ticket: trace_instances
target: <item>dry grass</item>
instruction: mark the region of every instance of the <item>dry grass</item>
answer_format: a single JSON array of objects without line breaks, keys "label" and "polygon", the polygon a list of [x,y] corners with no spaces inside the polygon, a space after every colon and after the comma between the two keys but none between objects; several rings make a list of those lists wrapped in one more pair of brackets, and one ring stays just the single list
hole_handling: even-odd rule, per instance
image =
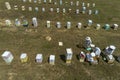
[{"label": "dry grass", "polygon": [[[87,0],[84,2],[90,2],[90,3],[94,2],[97,4],[96,8],[100,9],[100,14],[95,16],[94,15],[90,16],[81,14],[76,16],[74,12],[70,14],[67,13],[66,15],[59,14],[53,13],[47,13],[47,12],[43,14],[41,12],[37,13],[33,12],[30,13],[26,11],[25,12],[21,12],[21,10],[17,11],[11,10],[13,11],[9,11],[5,10],[4,3],[4,2],[8,0],[1,0],[0,3],[4,5],[0,5],[0,16],[1,20],[10,19],[14,22],[15,18],[20,18],[22,21],[21,16],[25,16],[31,23],[31,17],[38,16],[39,26],[37,29],[32,28],[31,24],[30,23],[30,28],[27,29],[22,27],[13,27],[15,26],[9,27],[1,26],[0,29],[0,51],[1,55],[5,50],[10,50],[13,54],[15,57],[11,65],[6,65],[2,59],[1,57],[0,60],[0,80],[69,80],[119,80],[120,78],[120,65],[116,60],[114,64],[115,65],[112,65],[108,64],[101,59],[98,65],[88,65],[90,64],[86,62],[84,63],[79,63],[78,59],[76,57],[81,50],[85,50],[82,47],[84,39],[86,36],[90,36],[92,39],[94,44],[102,49],[111,44],[114,44],[117,48],[114,54],[115,56],[120,55],[120,49],[119,51],[120,45],[120,28],[116,31],[115,31],[111,29],[108,31],[101,29],[97,31],[97,30],[94,29],[95,24],[91,29],[85,29],[83,28],[80,30],[75,27],[78,21],[83,22],[85,26],[86,24],[86,20],[89,19],[93,19],[94,23],[100,23],[104,26],[104,23],[111,23],[109,24],[118,23],[119,25],[120,15],[119,4],[119,0],[112,1],[114,0],[105,0],[107,1],[101,0],[93,0],[87,1]],[[63,58],[66,52],[65,49],[70,47],[72,48],[74,53],[72,63],[70,66],[65,63]],[[24,52],[28,53],[29,59],[28,63],[22,64],[20,61],[19,57],[22,52]],[[35,63],[35,57],[37,53],[43,53],[43,62],[44,63],[40,64]],[[55,54],[56,56],[56,61],[54,66],[49,65],[48,62],[48,58],[50,54]],[[24,3],[24,5],[29,6],[36,6],[38,5],[39,7],[44,6],[48,9],[49,6],[58,7],[53,5],[48,4],[47,7],[45,4],[37,5],[39,4],[34,4]],[[67,20],[72,21],[72,28],[69,30],[65,29],[64,25],[65,27]],[[48,30],[45,26],[46,20],[52,20],[52,27]],[[62,22],[62,27],[61,29],[57,29],[54,24],[57,22],[55,21],[59,21]],[[13,2],[13,0],[11,0],[10,4],[19,4],[20,7],[23,3],[19,0],[18,1],[18,2]],[[59,41],[63,41],[64,45],[63,47],[59,47],[58,44]],[[46,36],[50,36],[51,37],[51,41],[46,41]],[[77,8],[75,6],[71,8],[73,9]],[[1,22],[0,22],[1,25],[3,23]],[[116,6],[113,5],[116,4]],[[84,0],[79,0],[82,1]]]}]

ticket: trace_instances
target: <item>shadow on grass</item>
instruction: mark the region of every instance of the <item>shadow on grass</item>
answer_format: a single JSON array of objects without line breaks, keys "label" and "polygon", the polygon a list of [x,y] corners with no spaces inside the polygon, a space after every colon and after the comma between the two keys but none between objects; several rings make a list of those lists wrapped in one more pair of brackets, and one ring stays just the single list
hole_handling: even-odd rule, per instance
[{"label": "shadow on grass", "polygon": [[78,48],[86,49],[84,48],[86,47],[81,46],[82,44],[80,44],[80,43],[75,46]]},{"label": "shadow on grass", "polygon": [[106,55],[104,54],[105,52],[105,48],[104,48],[101,53],[100,55],[102,56],[102,60],[107,63],[108,62],[106,58]]},{"label": "shadow on grass", "polygon": [[76,57],[77,60],[79,60],[79,54],[77,54]]},{"label": "shadow on grass", "polygon": [[65,57],[65,55],[60,55],[60,59],[65,62],[66,62]]},{"label": "shadow on grass", "polygon": [[119,64],[120,62],[120,56],[113,55],[113,57],[115,58],[115,62],[116,60]]}]

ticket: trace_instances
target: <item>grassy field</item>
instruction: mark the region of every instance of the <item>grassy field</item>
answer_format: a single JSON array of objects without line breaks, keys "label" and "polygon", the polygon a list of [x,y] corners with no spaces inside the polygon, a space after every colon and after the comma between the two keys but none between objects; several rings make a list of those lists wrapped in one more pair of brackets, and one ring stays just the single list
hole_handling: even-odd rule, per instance
[{"label": "grassy field", "polygon": [[[107,46],[112,44],[116,46],[117,48],[114,53],[115,57],[116,56],[120,55],[120,28],[116,31],[115,31],[111,29],[107,31],[103,29],[97,30],[94,29],[96,23],[100,23],[102,26],[106,23],[107,23],[111,24],[116,23],[120,25],[120,4],[119,6],[120,2],[119,0],[79,0],[81,2],[97,3],[95,9],[97,9],[101,12],[97,15],[89,15],[85,14],[85,15],[81,14],[77,15],[76,16],[74,12],[68,13],[67,12],[64,16],[62,13],[56,14],[56,12],[50,13],[49,13],[48,9],[51,7],[57,8],[58,6],[61,9],[65,7],[66,9],[70,8],[74,10],[77,8],[81,9],[81,6],[78,7],[74,6],[72,7],[68,4],[64,4],[63,6],[50,4],[46,4],[30,3],[28,2],[24,3],[20,0],[14,1],[16,0],[0,0],[0,54],[2,54],[5,50],[9,50],[13,53],[14,57],[14,59],[11,65],[6,65],[6,64],[1,57],[0,60],[0,80],[69,80],[120,80],[120,64],[116,60],[114,64],[112,64],[112,65],[105,62],[104,62],[101,57],[99,64],[97,65],[88,65],[90,64],[86,62],[84,63],[80,63],[77,58],[76,56],[83,50],[84,52],[84,49],[82,48],[84,40],[86,36],[90,36],[94,44],[102,49],[103,49]],[[17,18],[21,19],[22,20],[21,16],[24,16],[30,23],[29,27],[30,26],[27,30],[32,30],[27,32],[25,27],[20,26],[22,27],[16,27],[13,25],[10,27],[6,27],[4,24],[5,19],[9,19],[13,21]],[[74,52],[73,57],[72,63],[71,65],[67,65],[62,57],[63,56],[64,56],[66,52],[65,48],[72,48],[73,52]],[[40,12],[42,11],[37,12],[31,11],[33,12],[25,11],[21,11],[20,8],[21,5],[25,5],[28,9],[29,5],[33,7],[38,6],[40,10],[43,5],[47,10],[48,11],[44,13]],[[94,23],[92,27],[89,29],[82,28],[80,30],[75,27],[78,22],[82,22],[84,26],[85,26],[88,19],[92,19]],[[23,53],[23,52],[27,53],[29,57],[29,59],[28,63],[23,64],[21,63],[19,58],[21,53]],[[15,4],[17,4],[19,8],[17,12],[13,9],[9,11],[6,9],[4,3],[5,1],[9,1],[12,6],[12,9]],[[38,65],[35,61],[35,57],[37,53],[43,53],[43,63]],[[34,16],[38,18],[39,25],[40,26],[36,29],[31,26],[31,20]],[[56,55],[56,59],[55,64],[54,66],[49,65],[48,60],[49,55],[52,54]],[[65,29],[64,25],[65,26],[67,21],[71,21],[72,23],[72,28],[69,30]],[[50,29],[45,28],[46,22],[46,20],[50,20],[52,21],[52,25]],[[60,21],[62,24],[62,28],[58,30],[55,26],[56,21]],[[64,42],[64,46],[60,47],[58,45],[59,40],[60,41]],[[46,36],[49,36],[53,39],[50,41],[46,41]],[[64,0],[69,2],[71,1],[69,0]],[[77,0],[74,0],[74,2],[77,1]]]}]

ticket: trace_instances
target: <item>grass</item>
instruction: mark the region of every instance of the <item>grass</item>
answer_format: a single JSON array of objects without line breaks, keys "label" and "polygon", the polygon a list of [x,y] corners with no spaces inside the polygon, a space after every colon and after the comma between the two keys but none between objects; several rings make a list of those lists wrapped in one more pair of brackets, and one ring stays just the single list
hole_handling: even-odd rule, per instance
[{"label": "grass", "polygon": [[[94,0],[84,1],[85,2],[96,3],[96,9],[100,10],[100,15],[93,15],[89,16],[80,14],[76,16],[74,12],[70,13],[66,13],[64,16],[62,13],[58,14],[54,13],[56,12],[51,13],[45,12],[44,14],[39,11],[39,13],[33,12],[29,12],[27,11],[23,12],[20,10],[16,11],[12,10],[9,11],[5,9],[4,2],[8,0],[1,0],[0,3],[0,25],[1,23],[0,32],[0,53],[2,54],[5,50],[9,50],[13,53],[14,57],[14,59],[11,65],[6,65],[4,61],[0,57],[0,80],[69,80],[119,80],[120,72],[120,65],[116,60],[113,66],[105,62],[104,62],[101,57],[99,64],[97,65],[88,65],[90,64],[86,62],[84,63],[80,63],[77,58],[76,56],[78,55],[80,51],[84,50],[82,47],[84,40],[86,36],[90,36],[91,37],[94,44],[102,49],[109,45],[114,44],[117,48],[115,51],[114,55],[116,56],[120,55],[120,49],[119,51],[120,45],[120,28],[116,31],[112,30],[106,31],[103,29],[98,30],[98,31],[93,28],[94,27],[96,23],[100,23],[102,26],[106,23],[112,24],[114,23],[118,23],[119,25],[120,17],[120,8],[119,4],[120,2],[119,0],[112,1],[114,0]],[[32,30],[32,32],[25,32],[26,28],[20,27],[15,27],[13,24],[11,27],[7,27],[3,25],[5,19],[11,19],[13,23],[14,19],[19,17],[22,21],[21,16],[25,16],[25,17],[31,24],[31,18],[35,16],[38,18],[39,26],[38,28],[37,28],[37,32],[33,31],[35,30],[30,24],[30,28],[28,28],[28,30]],[[48,11],[49,7],[54,7],[54,8],[58,7],[63,8],[63,6],[55,6],[56,5],[50,4],[42,4],[40,5],[32,3],[23,3],[19,0],[16,2],[13,0],[11,0],[10,3],[13,9],[13,5],[17,4],[19,4],[19,9],[22,4],[26,6],[37,6],[41,8],[39,8],[40,10],[43,5]],[[61,57],[62,54],[64,56],[66,52],[65,49],[70,47],[72,48],[74,53],[72,63],[71,65],[67,65]],[[91,29],[87,29],[89,30],[83,28],[80,30],[75,27],[77,23],[78,22],[82,22],[85,26],[88,19],[92,19],[94,23],[94,24]],[[23,53],[23,52],[27,53],[29,57],[29,59],[28,63],[23,64],[21,63],[19,58],[21,53]],[[35,63],[35,57],[37,53],[43,53],[43,62],[44,63],[40,64]],[[49,65],[48,62],[48,58],[51,54],[55,54],[56,56],[56,61],[54,66]],[[69,31],[63,27],[65,26],[67,21],[71,21],[72,23],[72,27]],[[46,20],[51,20],[52,22],[52,27],[48,30],[45,26],[46,24]],[[62,28],[58,30],[55,26],[56,21],[60,21],[62,24]],[[52,40],[48,42],[45,38],[47,36],[51,36]],[[59,47],[58,44],[59,41],[62,41],[64,45],[63,47]],[[74,10],[79,7],[74,6],[70,8]],[[71,7],[68,5],[63,5],[67,8]],[[80,0],[81,3],[83,0]],[[79,43],[79,47],[77,46]]]}]

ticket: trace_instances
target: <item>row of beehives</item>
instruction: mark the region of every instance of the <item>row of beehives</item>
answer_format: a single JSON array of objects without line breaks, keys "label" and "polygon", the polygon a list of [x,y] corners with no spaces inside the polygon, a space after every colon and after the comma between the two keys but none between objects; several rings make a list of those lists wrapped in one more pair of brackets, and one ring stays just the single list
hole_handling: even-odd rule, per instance
[{"label": "row of beehives", "polygon": [[[91,38],[89,37],[87,37],[85,38],[84,47],[87,51],[86,55],[82,50],[78,56],[79,57],[79,61],[82,62],[86,61],[91,63],[92,64],[98,64],[98,63],[100,56],[102,53],[103,60],[105,60],[109,63],[113,63],[115,59],[114,58],[113,54],[116,48],[114,45],[107,46],[103,52],[101,53],[101,49],[100,48],[95,46],[92,42]],[[9,51],[5,51],[2,55],[3,60],[8,64],[10,64],[13,60],[14,58],[11,52]],[[73,53],[72,48],[66,48],[66,54],[65,54],[66,56],[64,60],[66,60],[66,63],[70,64],[72,60]],[[20,55],[20,59],[22,63],[24,63],[28,61],[28,57],[27,53],[23,53]],[[37,61],[35,62],[42,63],[43,59],[43,55],[41,54],[37,54],[35,60]],[[50,55],[49,59],[49,63],[54,65],[55,63],[55,55]]]},{"label": "row of beehives", "polygon": [[[96,9],[94,10],[90,9],[86,10],[88,9],[86,7],[82,7],[82,9],[76,8],[78,9],[72,10],[70,7],[69,9],[63,8],[60,10],[60,8],[57,8],[55,9],[51,7],[52,8],[49,8],[50,13],[51,12],[55,12],[54,11],[57,13],[61,13],[60,12],[65,13],[69,12],[67,13],[74,12],[77,14],[81,14],[79,13],[85,14],[86,13],[90,15],[92,14],[96,14],[96,15],[100,12]],[[21,8],[19,8],[23,11],[27,11],[25,10],[28,9],[28,11],[32,11],[38,12],[38,11],[42,12],[46,12],[47,11],[45,7],[42,7],[40,11],[39,7],[34,7],[36,8],[30,7],[26,8],[25,6],[21,6]],[[19,9],[17,5],[14,5],[14,10],[18,10]],[[8,5],[7,7],[8,3],[6,6],[6,7],[9,11],[11,8],[10,4],[9,7]],[[34,9],[35,10],[33,10],[33,9]]]},{"label": "row of beehives", "polygon": [[[51,8],[50,7],[48,11],[50,12],[54,12],[55,11],[57,13],[62,13],[60,12],[65,13],[69,13],[73,12],[77,14],[81,14],[79,13],[85,14],[86,13],[90,15],[92,14],[96,14],[96,15],[100,12],[97,10],[90,10],[92,9],[87,10],[86,7],[82,7],[82,9],[81,10],[77,8],[78,9],[72,10],[70,7],[69,9],[63,8],[60,10],[60,8],[55,8],[57,9]],[[30,7],[26,8],[25,6],[21,6],[21,8],[19,8],[23,11],[26,11],[27,8],[29,12],[30,11],[40,12],[38,11],[43,12],[47,12],[46,8],[44,7],[43,6],[40,10],[39,7],[35,7],[35,8]],[[14,7],[14,10],[18,10],[18,6],[16,4]]]},{"label": "row of beehives", "polygon": [[[15,19],[15,23],[14,21],[15,25],[16,26],[20,26],[29,27],[29,23],[25,18],[22,22],[21,24],[21,21],[19,19]],[[113,28],[115,30],[117,30],[119,25],[117,24],[113,24],[112,26],[108,24],[106,24],[103,26],[105,30],[110,30],[108,29]],[[37,27],[38,27],[38,22],[36,17],[33,17],[32,20],[32,26]],[[92,20],[88,20],[87,22],[87,26],[86,24],[87,28],[89,28],[93,25],[93,21]],[[65,26],[67,29],[73,28],[72,27],[72,23],[69,21],[68,21]],[[9,20],[6,20],[5,22],[6,26],[11,26],[12,24],[13,23]],[[76,25],[78,29],[81,29],[84,25],[80,22],[78,22],[77,25]],[[55,24],[57,28],[61,28],[62,26],[61,22],[56,22],[56,24]],[[46,27],[49,28],[51,27],[51,21],[46,21]],[[96,26],[95,26],[98,31],[101,27],[101,25],[100,24],[96,24]]]},{"label": "row of beehives", "polygon": [[27,2],[27,1],[31,3],[40,3],[38,4],[44,3],[48,3],[52,4],[53,3],[55,5],[59,5],[57,4],[61,5],[68,4],[72,6],[74,5],[77,6],[81,6],[79,5],[89,7],[95,7],[97,5],[94,3],[88,3],[77,1],[71,1],[67,2],[69,1],[57,0],[22,0],[23,2]]}]

